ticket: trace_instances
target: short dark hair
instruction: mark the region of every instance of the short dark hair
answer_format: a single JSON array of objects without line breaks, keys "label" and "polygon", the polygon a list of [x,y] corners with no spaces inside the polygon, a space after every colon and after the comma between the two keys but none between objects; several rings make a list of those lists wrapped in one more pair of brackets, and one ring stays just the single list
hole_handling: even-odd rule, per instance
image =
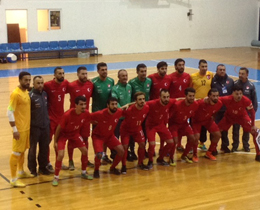
[{"label": "short dark hair", "polygon": [[78,106],[79,102],[80,101],[86,102],[86,97],[82,96],[77,96],[74,101],[76,105],[77,104]]},{"label": "short dark hair", "polygon": [[82,70],[86,70],[88,69],[84,66],[80,66],[79,68],[78,66],[77,73],[78,73]]},{"label": "short dark hair", "polygon": [[185,95],[187,96],[189,92],[195,93],[196,92],[194,88],[190,87],[189,87],[185,89]]},{"label": "short dark hair", "polygon": [[232,89],[233,93],[235,91],[242,91],[243,93],[243,87],[241,85],[237,84],[235,84]]},{"label": "short dark hair", "polygon": [[59,66],[54,69],[54,74],[55,74],[57,70],[63,69],[63,68]]},{"label": "short dark hair", "polygon": [[114,97],[109,97],[107,101],[107,105],[109,105],[111,101],[115,101],[118,102],[118,99]]},{"label": "short dark hair", "polygon": [[218,69],[218,67],[222,66],[225,67],[225,65],[223,64],[218,64],[216,68],[216,72]]},{"label": "short dark hair", "polygon": [[118,72],[118,78],[120,73],[121,72],[123,71],[128,72],[124,69],[120,69]]},{"label": "short dark hair", "polygon": [[160,92],[160,97],[162,92],[168,93],[167,92],[169,93],[169,90],[165,89],[161,89]]},{"label": "short dark hair", "polygon": [[145,98],[145,93],[140,91],[139,91],[135,93],[133,97],[136,102],[138,96],[143,95]]},{"label": "short dark hair", "polygon": [[32,75],[28,72],[23,71],[19,73],[19,80],[20,80],[25,76],[30,75],[30,76]]},{"label": "short dark hair", "polygon": [[215,88],[211,88],[208,92],[207,96],[208,95],[209,97],[212,93],[213,92],[220,92]]},{"label": "short dark hair", "polygon": [[245,67],[241,67],[240,70],[245,70],[248,75],[249,71],[246,67]]},{"label": "short dark hair", "polygon": [[140,68],[147,68],[147,66],[145,64],[141,63],[142,64],[138,64],[136,68],[136,69],[137,74],[140,70]]},{"label": "short dark hair", "polygon": [[159,62],[157,65],[157,69],[159,69],[164,66],[168,67],[168,66],[167,62],[163,61]]},{"label": "short dark hair", "polygon": [[36,76],[34,76],[33,81],[34,81],[38,78],[42,79],[42,76],[38,75]]},{"label": "short dark hair", "polygon": [[98,70],[102,67],[107,67],[107,64],[103,62],[101,62],[97,64],[97,70]]},{"label": "short dark hair", "polygon": [[185,65],[185,61],[181,58],[177,58],[179,59],[176,59],[174,64],[175,66],[180,62],[184,62]]},{"label": "short dark hair", "polygon": [[199,65],[202,63],[206,63],[207,65],[207,61],[205,59],[201,59],[200,61],[199,59]]}]

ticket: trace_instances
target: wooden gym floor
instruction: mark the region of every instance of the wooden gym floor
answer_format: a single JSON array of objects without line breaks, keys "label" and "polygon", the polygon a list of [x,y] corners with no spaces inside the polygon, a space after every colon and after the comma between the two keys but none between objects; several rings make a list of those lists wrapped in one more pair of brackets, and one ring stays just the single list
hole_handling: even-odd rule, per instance
[{"label": "wooden gym floor", "polygon": [[[17,77],[0,78],[1,105],[0,103],[0,140],[1,144],[0,155],[0,209],[66,209],[111,209],[115,210],[124,209],[175,210],[247,210],[260,209],[260,163],[254,161],[255,152],[252,140],[250,139],[251,153],[243,153],[241,145],[239,153],[221,154],[217,156],[218,160],[214,162],[204,158],[204,152],[199,152],[199,163],[188,164],[180,162],[180,152],[176,154],[177,167],[165,167],[155,165],[151,171],[141,171],[136,168],[136,162],[127,162],[127,175],[116,176],[108,174],[109,166],[101,166],[101,178],[88,181],[80,179],[80,153],[76,149],[74,153],[74,159],[76,170],[72,172],[61,170],[59,187],[51,187],[52,175],[48,176],[41,175],[35,178],[23,180],[28,186],[24,188],[11,188],[8,182],[10,177],[9,164],[9,159],[11,152],[11,131],[6,114],[10,93],[18,84]],[[253,48],[226,48],[224,49],[215,49],[138,54],[112,55],[93,57],[88,59],[76,58],[29,61],[20,61],[16,63],[0,65],[0,70],[8,69],[13,70],[22,68],[51,67],[73,65],[81,65],[102,62],[112,63],[134,61],[171,59],[180,57],[200,59],[237,66],[244,66],[260,70],[259,63],[259,49]],[[66,79],[72,81],[77,79],[76,73],[65,74]],[[128,69],[129,79],[136,76],[135,69]],[[116,80],[117,70],[111,70],[107,74]],[[89,157],[93,163],[94,156],[92,146],[90,142]],[[65,109],[69,108],[69,96],[65,97]],[[44,75],[44,81],[52,80],[53,75]],[[198,70],[186,67],[185,72],[192,73]],[[95,72],[88,72],[91,79],[98,74]],[[148,74],[155,72],[156,68],[148,68]],[[169,66],[168,73],[174,72],[174,66]],[[51,156],[52,163],[54,166],[54,155],[53,150]],[[68,161],[67,154],[64,161],[66,165]],[[93,169],[88,169],[89,173],[93,174]],[[24,167],[28,172],[27,165],[27,160]],[[159,144],[155,150],[158,154]],[[232,75],[236,75],[236,67]],[[229,135],[232,144],[231,131]],[[259,120],[255,125],[260,126]],[[215,72],[215,68],[209,70]],[[207,140],[206,146],[210,145]]]}]

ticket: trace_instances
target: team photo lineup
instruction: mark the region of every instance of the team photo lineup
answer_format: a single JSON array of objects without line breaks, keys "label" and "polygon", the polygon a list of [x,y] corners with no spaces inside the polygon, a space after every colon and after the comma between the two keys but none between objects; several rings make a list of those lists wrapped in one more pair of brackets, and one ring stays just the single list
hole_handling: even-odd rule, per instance
[{"label": "team photo lineup", "polygon": [[[255,85],[248,80],[249,70],[245,67],[239,68],[239,77],[236,81],[227,75],[225,65],[219,63],[214,74],[208,70],[207,60],[200,60],[198,64],[198,72],[191,74],[185,73],[185,60],[178,58],[174,64],[175,72],[167,74],[168,62],[160,61],[157,65],[157,72],[149,75],[147,73],[147,66],[141,63],[136,66],[136,77],[128,79],[128,71],[124,69],[117,70],[118,81],[117,83],[109,76],[107,64],[102,62],[97,64],[97,77],[89,80],[87,68],[83,65],[77,69],[77,80],[70,82],[64,78],[66,73],[62,67],[55,67],[53,80],[45,81],[41,75],[33,76],[25,70],[19,73],[19,84],[11,94],[7,113],[13,133],[12,151],[10,159],[10,168],[11,174],[10,185],[14,187],[26,187],[21,178],[34,178],[40,174],[47,175],[55,174],[51,185],[58,186],[60,170],[75,170],[73,158],[74,149],[78,148],[81,153],[81,178],[88,180],[100,178],[99,166],[111,164],[109,173],[116,175],[127,175],[127,161],[137,161],[136,165],[138,169],[146,171],[153,170],[153,164],[168,167],[176,167],[176,151],[181,152],[181,161],[190,164],[199,163],[198,149],[205,152],[205,157],[210,161],[216,161],[219,153],[237,152],[239,146],[240,128],[243,129],[242,143],[244,152],[250,152],[249,141],[251,133],[256,152],[255,161],[260,162],[260,131],[255,125],[255,116],[258,106]],[[66,93],[70,98],[70,110],[64,110],[64,102]],[[228,132],[232,125],[233,138],[232,149],[229,146]],[[89,143],[93,145],[94,157],[88,158]],[[24,158],[28,158],[28,172],[24,171]],[[156,141],[159,137],[159,153],[155,153]],[[50,152],[55,150],[55,160],[50,160]],[[95,169],[93,175],[87,172],[87,167]],[[67,154],[69,158],[69,164],[62,161]],[[210,143],[208,149],[205,144],[208,138]],[[25,152],[28,148],[28,157],[25,157]],[[52,166],[51,162],[56,162]]]}]

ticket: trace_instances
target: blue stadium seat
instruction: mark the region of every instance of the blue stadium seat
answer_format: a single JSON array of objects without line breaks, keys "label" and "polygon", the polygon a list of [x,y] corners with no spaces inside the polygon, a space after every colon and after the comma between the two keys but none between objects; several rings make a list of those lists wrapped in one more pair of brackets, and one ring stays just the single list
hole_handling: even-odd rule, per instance
[{"label": "blue stadium seat", "polygon": [[62,49],[68,49],[67,42],[68,41],[59,41],[59,48]]},{"label": "blue stadium seat", "polygon": [[68,48],[71,49],[76,49],[77,48],[76,41],[77,40],[68,40]]},{"label": "blue stadium seat", "polygon": [[40,43],[38,42],[31,42],[31,50],[34,51],[40,51],[41,50],[40,47]]},{"label": "blue stadium seat", "polygon": [[21,52],[20,43],[9,43],[8,46],[8,50],[11,52]]},{"label": "blue stadium seat", "polygon": [[86,48],[85,44],[85,40],[77,40],[77,48],[80,49]]},{"label": "blue stadium seat", "polygon": [[59,45],[58,41],[50,41],[49,46],[50,50],[59,50]]},{"label": "blue stadium seat", "polygon": [[41,42],[40,43],[40,50],[45,51],[49,51],[50,50],[49,46],[49,42],[45,41]]},{"label": "blue stadium seat", "polygon": [[6,43],[2,43],[4,44],[0,44],[0,52],[4,53],[7,52],[8,52],[8,44]]},{"label": "blue stadium seat", "polygon": [[86,40],[86,47],[89,48],[96,48],[94,44],[94,40],[92,39],[88,39],[90,40]]},{"label": "blue stadium seat", "polygon": [[22,43],[22,51],[27,52],[33,51],[31,49],[31,44],[27,42],[26,43]]}]

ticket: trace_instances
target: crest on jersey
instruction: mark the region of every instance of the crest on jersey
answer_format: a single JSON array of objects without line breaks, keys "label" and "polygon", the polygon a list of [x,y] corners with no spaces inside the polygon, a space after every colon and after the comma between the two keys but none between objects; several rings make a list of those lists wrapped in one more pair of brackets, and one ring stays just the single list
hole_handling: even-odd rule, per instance
[{"label": "crest on jersey", "polygon": [[129,93],[132,93],[130,92],[132,91],[128,90]]},{"label": "crest on jersey", "polygon": [[229,81],[226,81],[226,84],[229,84]]},{"label": "crest on jersey", "polygon": [[151,86],[149,85],[151,84],[147,84],[147,87]]},{"label": "crest on jersey", "polygon": [[108,84],[108,88],[109,87],[112,85]]},{"label": "crest on jersey", "polygon": [[168,84],[167,83],[164,84],[167,88]]},{"label": "crest on jersey", "polygon": [[116,124],[118,121],[118,119],[115,119]]},{"label": "crest on jersey", "polygon": [[185,79],[182,80],[184,81],[182,82],[187,83],[187,80]]},{"label": "crest on jersey", "polygon": [[64,87],[62,89],[64,93],[66,90],[66,88]]},{"label": "crest on jersey", "polygon": [[90,92],[90,88],[88,88],[87,91]]},{"label": "crest on jersey", "polygon": [[81,123],[84,123],[85,119],[83,119],[82,118]]},{"label": "crest on jersey", "polygon": [[143,114],[143,118],[147,117],[146,116],[146,114]]},{"label": "crest on jersey", "polygon": [[208,81],[211,77],[210,75],[207,75],[207,76]]},{"label": "crest on jersey", "polygon": [[249,86],[247,86],[246,89],[249,89]]}]

